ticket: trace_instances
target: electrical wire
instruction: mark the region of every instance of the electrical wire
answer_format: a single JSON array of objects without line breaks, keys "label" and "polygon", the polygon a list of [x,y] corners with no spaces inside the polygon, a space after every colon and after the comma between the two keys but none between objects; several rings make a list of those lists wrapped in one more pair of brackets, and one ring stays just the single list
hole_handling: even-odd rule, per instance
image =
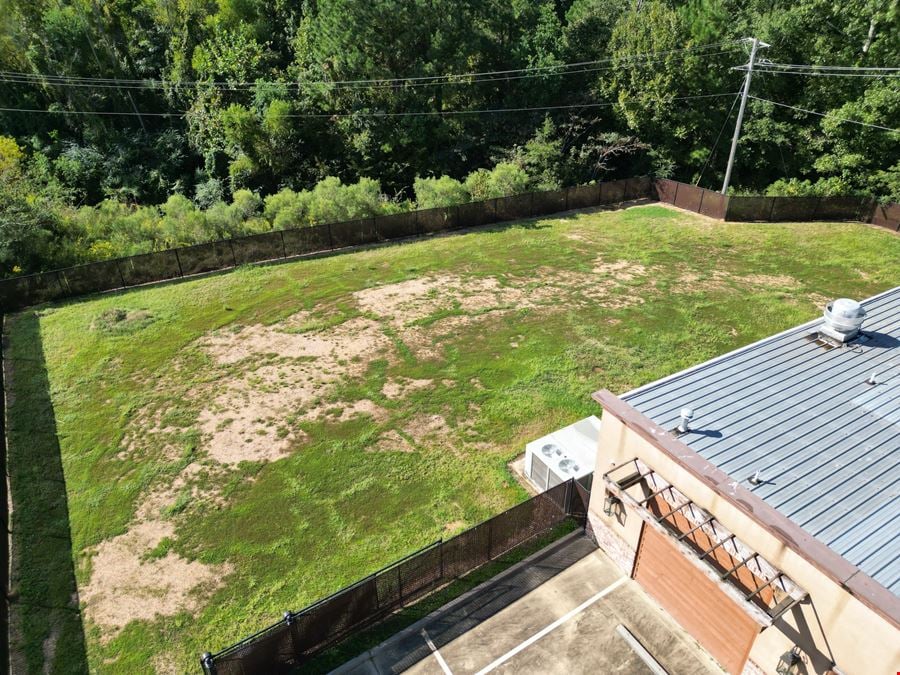
[{"label": "electrical wire", "polygon": [[[758,73],[777,74],[802,76],[825,77],[852,77],[873,79],[894,78],[900,77],[900,72],[896,73],[850,73],[828,72],[808,72],[789,70],[773,70],[754,66],[753,71],[754,75]],[[734,69],[746,71],[744,67]]]},{"label": "electrical wire", "polygon": [[826,70],[840,70],[863,71],[889,71],[893,72],[900,71],[900,67],[877,67],[855,66],[826,65],[808,64],[785,64],[768,61],[760,61],[759,63],[767,67],[775,67],[787,69],[803,69]]},{"label": "electrical wire", "polygon": [[[159,88],[168,86],[179,88],[199,87],[248,88],[269,85],[297,87],[315,85],[352,88],[389,87],[404,83],[452,84],[457,82],[470,83],[464,78],[480,78],[473,81],[487,81],[513,79],[511,75],[518,73],[532,73],[529,77],[564,74],[571,72],[592,72],[591,70],[542,73],[549,71],[608,63],[613,64],[609,68],[631,67],[658,62],[658,57],[676,54],[686,54],[683,58],[716,47],[727,45],[738,46],[739,41],[726,41],[693,47],[644,53],[587,61],[512,69],[429,76],[351,80],[313,80],[291,83],[269,81],[243,82],[215,81],[171,81],[113,78],[99,78],[32,73],[17,71],[0,71],[0,78],[10,82],[34,82],[45,84],[76,86],[101,86],[145,88]],[[731,52],[727,49],[718,52],[702,54],[698,56],[712,56]]]},{"label": "electrical wire", "polygon": [[[612,107],[617,103],[583,103],[565,105],[492,109],[438,111],[376,112],[328,113],[289,113],[281,116],[287,118],[303,118],[394,117],[436,116],[486,114],[576,109]],[[186,111],[171,113],[99,111],[27,109],[15,108],[0,108],[0,112],[13,112],[73,115],[79,114],[90,115],[111,115],[130,116],[139,115],[158,117],[189,117],[206,113]],[[733,96],[734,92],[674,97],[667,100],[674,101]],[[655,99],[655,103],[661,102]]]},{"label": "electrical wire", "polygon": [[[250,91],[260,86],[271,85],[293,90],[308,86],[322,86],[332,89],[353,90],[411,88],[441,86],[471,85],[492,82],[504,82],[534,78],[556,77],[640,67],[660,63],[672,59],[655,59],[636,62],[631,62],[616,66],[606,66],[556,72],[522,74],[509,76],[425,82],[416,82],[401,84],[337,85],[321,82],[292,83],[288,82],[261,82],[257,84],[230,86],[218,85],[210,87],[216,91],[230,91],[235,92]],[[52,81],[42,81],[38,79],[25,79],[12,75],[4,75],[0,72],[0,80],[16,84],[44,85],[106,89],[160,90],[168,86],[176,89],[185,88],[201,89],[201,84],[184,87],[174,82],[146,81],[145,85],[130,84]],[[708,57],[733,53],[729,51],[719,51],[695,56]],[[683,60],[692,55],[684,55],[677,60]]]},{"label": "electrical wire", "polygon": [[703,176],[713,157],[726,126],[737,103],[741,96],[741,92],[737,92],[731,106],[719,131],[713,146],[695,183],[698,187]]},{"label": "electrical wire", "polygon": [[840,122],[849,123],[891,132],[900,132],[900,129],[862,122],[845,118],[842,118],[830,113],[822,113],[781,103],[767,99],[761,98],[751,95],[748,97],[758,101],[770,103],[774,105],[795,110],[809,114],[816,115],[825,118],[834,119]]}]

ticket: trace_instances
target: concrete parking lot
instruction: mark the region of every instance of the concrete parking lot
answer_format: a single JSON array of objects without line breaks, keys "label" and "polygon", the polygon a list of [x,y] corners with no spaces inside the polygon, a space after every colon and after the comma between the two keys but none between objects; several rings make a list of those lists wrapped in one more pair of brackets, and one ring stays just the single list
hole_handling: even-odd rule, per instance
[{"label": "concrete parking lot", "polygon": [[[341,675],[381,675],[404,673],[423,675],[485,675],[489,673],[538,673],[542,674],[619,673],[722,674],[708,654],[583,535],[570,536],[444,607],[335,671]],[[638,655],[642,648],[658,663],[662,670],[656,670]],[[629,642],[622,627],[634,637]]]}]

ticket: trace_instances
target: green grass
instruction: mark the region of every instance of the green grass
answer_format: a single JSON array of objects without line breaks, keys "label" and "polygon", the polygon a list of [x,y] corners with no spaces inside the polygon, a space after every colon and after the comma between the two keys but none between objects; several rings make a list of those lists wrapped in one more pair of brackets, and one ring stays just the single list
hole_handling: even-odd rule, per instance
[{"label": "green grass", "polygon": [[[535,221],[331,257],[261,267],[30,310],[7,318],[10,461],[14,540],[22,564],[15,576],[21,600],[17,647],[33,673],[41,670],[47,636],[59,635],[51,671],[81,672],[85,658],[94,672],[151,672],[155,664],[174,663],[179,670],[195,672],[200,652],[217,650],[419,547],[493,515],[527,496],[505,467],[527,441],[598,410],[589,395],[596,389],[626,390],[814,317],[825,297],[866,297],[893,285],[900,276],[900,237],[857,224],[720,224],[655,205]],[[217,362],[197,341],[212,333],[243,335],[242,327],[276,325],[304,309],[309,315],[282,328],[287,335],[329,335],[350,320],[374,320],[386,346],[380,353],[337,363],[338,376],[318,393],[328,415],[311,421],[301,406],[256,430],[292,440],[288,455],[276,461],[250,461],[224,467],[210,459],[198,419],[216,394],[238,379],[262,392],[279,384],[253,379],[264,364],[316,367],[311,358],[290,359],[276,353],[227,364]],[[221,587],[196,589],[194,609],[132,622],[112,636],[72,611],[72,592],[90,583],[98,545],[130,531],[148,496],[179,479],[184,484],[150,516],[174,530],[138,556],[144,566],[185,559],[228,572]],[[491,307],[470,306],[459,296],[400,326],[358,305],[352,293],[370,287],[437,275],[451,275],[474,287],[488,280],[522,292]],[[433,385],[392,400],[381,392],[386,382],[401,377],[433,380]],[[439,414],[446,424],[438,440],[411,436],[409,421]],[[360,399],[371,401],[385,412],[380,418],[337,415]],[[412,452],[370,451],[387,432],[398,432]],[[632,276],[594,269],[598,262],[626,262]],[[435,342],[427,355],[409,339],[418,330]],[[223,412],[221,428],[237,422]]]}]

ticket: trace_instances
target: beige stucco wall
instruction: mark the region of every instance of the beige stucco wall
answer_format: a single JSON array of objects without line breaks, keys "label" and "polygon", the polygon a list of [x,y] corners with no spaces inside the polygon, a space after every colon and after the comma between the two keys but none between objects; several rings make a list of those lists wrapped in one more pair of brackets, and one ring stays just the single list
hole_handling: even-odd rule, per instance
[{"label": "beige stucco wall", "polygon": [[[604,414],[601,428],[590,509],[590,518],[599,542],[605,549],[604,538],[620,537],[615,554],[620,559],[630,551],[633,557],[640,533],[640,518],[634,513],[626,513],[624,519],[608,517],[602,512],[605,493],[601,476],[615,466],[638,457],[698,505],[716,516],[719,521],[745,543],[786,574],[809,593],[809,598],[760,634],[751,650],[750,658],[763,672],[774,674],[780,656],[797,643],[805,654],[807,673],[822,673],[829,669],[832,659],[841,671],[849,675],[900,672],[900,631],[889,622],[846,592],[840,586],[673,460],[665,453],[628,428],[611,414]],[[628,560],[619,563],[628,566]]]}]

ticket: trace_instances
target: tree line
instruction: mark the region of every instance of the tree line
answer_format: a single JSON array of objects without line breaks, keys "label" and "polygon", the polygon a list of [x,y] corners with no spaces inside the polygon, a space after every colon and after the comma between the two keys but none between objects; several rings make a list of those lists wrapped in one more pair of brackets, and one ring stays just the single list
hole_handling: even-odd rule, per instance
[{"label": "tree line", "polygon": [[[290,225],[318,222],[346,213],[365,215],[463,201],[481,194],[538,189],[648,173],[718,188],[722,180],[739,89],[749,48],[738,39],[752,34],[772,45],[760,55],[774,63],[876,68],[900,66],[900,11],[897,2],[812,0],[636,0],[370,0],[0,0],[0,274],[8,275]],[[900,202],[900,133],[900,78],[873,70],[796,72],[763,67],[755,76],[734,176],[735,191],[777,194],[858,194]]]}]

